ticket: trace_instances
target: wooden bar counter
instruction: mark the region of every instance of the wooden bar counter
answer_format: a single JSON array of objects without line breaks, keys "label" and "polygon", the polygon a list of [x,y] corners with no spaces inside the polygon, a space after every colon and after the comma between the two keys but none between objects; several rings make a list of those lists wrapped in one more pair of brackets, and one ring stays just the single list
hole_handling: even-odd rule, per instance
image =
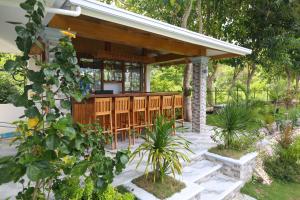
[{"label": "wooden bar counter", "polygon": [[[113,103],[116,97],[129,97],[133,100],[133,97],[148,96],[161,96],[159,97],[168,96],[181,95],[181,93],[179,92],[137,92],[135,93],[129,93],[109,94],[91,94],[90,97],[82,102],[77,102],[73,101],[72,104],[72,114],[74,121],[84,124],[92,123],[94,120],[93,121],[94,111],[94,103],[96,98],[112,98]],[[114,110],[111,111],[114,112]]]}]

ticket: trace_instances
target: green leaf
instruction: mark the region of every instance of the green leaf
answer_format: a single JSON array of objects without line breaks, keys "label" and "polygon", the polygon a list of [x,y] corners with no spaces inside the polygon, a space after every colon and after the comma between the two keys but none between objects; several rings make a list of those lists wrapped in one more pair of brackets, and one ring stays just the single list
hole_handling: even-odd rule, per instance
[{"label": "green leaf", "polygon": [[61,107],[68,110],[71,108],[71,104],[69,100],[61,100],[60,103]]},{"label": "green leaf", "polygon": [[84,174],[86,171],[88,167],[89,163],[89,162],[85,160],[83,161],[82,161],[77,164],[72,168],[71,173],[71,174],[75,176],[79,176],[84,175]]},{"label": "green leaf", "polygon": [[71,139],[71,140],[75,138],[76,136],[76,132],[74,128],[70,127],[66,127],[64,130],[64,135],[65,135]]},{"label": "green leaf", "polygon": [[10,71],[19,68],[17,67],[21,67],[20,66],[19,62],[13,60],[9,60],[5,62],[7,63],[4,64],[4,68],[6,71]]},{"label": "green leaf", "polygon": [[44,160],[42,161],[36,162],[28,166],[26,170],[26,174],[30,180],[34,181],[51,176],[53,172],[53,170],[49,162]]},{"label": "green leaf", "polygon": [[35,165],[30,165],[27,167],[26,174],[30,180],[35,181],[39,180],[41,177],[41,173],[42,173],[40,168]]},{"label": "green leaf", "polygon": [[129,157],[127,155],[123,154],[120,158],[121,163],[124,165],[126,165],[128,163],[129,159]]},{"label": "green leaf", "polygon": [[53,113],[48,113],[46,116],[46,120],[49,121],[55,121],[56,119],[56,115]]},{"label": "green leaf", "polygon": [[32,11],[34,8],[34,4],[31,3],[27,1],[26,2],[20,3],[20,7],[25,10],[28,11]]},{"label": "green leaf", "polygon": [[1,157],[0,160],[0,165],[3,164],[5,164],[9,162],[13,157],[14,156],[3,156],[5,157]]},{"label": "green leaf", "polygon": [[48,135],[46,139],[46,145],[49,150],[54,150],[58,147],[60,142],[59,137],[55,134],[50,134],[52,135]]},{"label": "green leaf", "polygon": [[27,75],[27,76],[29,79],[31,81],[35,83],[37,83],[41,84],[45,83],[45,76],[43,72],[42,71],[38,71],[36,72],[32,70],[28,70]]},{"label": "green leaf", "polygon": [[0,168],[0,185],[6,183],[7,183],[11,181],[17,181],[25,174],[25,170],[24,166],[12,162],[8,162],[8,163]]},{"label": "green leaf", "polygon": [[39,117],[40,115],[40,113],[38,109],[34,106],[30,107],[29,108],[25,110],[25,115],[29,118]]}]

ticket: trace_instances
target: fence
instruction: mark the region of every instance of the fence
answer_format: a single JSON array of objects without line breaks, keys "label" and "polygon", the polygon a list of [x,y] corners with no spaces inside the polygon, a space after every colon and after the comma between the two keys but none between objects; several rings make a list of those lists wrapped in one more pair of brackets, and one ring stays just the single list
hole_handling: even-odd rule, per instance
[{"label": "fence", "polygon": [[[246,96],[244,91],[237,87],[229,92],[228,90],[215,88],[212,91],[208,90],[207,93],[207,100],[209,104],[215,104],[213,105],[221,104],[225,103],[231,100],[241,101],[246,99]],[[271,100],[270,97],[270,93],[268,89],[264,90],[257,90],[253,89],[253,91],[252,89],[248,98],[251,99],[263,101],[265,101],[267,102]]]}]

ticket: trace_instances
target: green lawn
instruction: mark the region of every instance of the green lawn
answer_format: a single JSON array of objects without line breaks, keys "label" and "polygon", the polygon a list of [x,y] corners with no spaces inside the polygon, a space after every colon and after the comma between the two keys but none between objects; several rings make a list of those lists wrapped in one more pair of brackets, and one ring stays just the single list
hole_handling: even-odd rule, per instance
[{"label": "green lawn", "polygon": [[246,184],[241,190],[242,193],[249,195],[257,199],[258,200],[300,200],[300,184],[294,183],[284,183],[279,181],[273,180],[273,183],[269,186],[256,182],[258,181],[253,181]]}]

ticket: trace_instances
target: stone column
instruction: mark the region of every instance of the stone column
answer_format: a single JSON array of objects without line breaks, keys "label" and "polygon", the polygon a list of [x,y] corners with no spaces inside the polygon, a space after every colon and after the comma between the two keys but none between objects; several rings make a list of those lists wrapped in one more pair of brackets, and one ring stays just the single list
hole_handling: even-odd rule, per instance
[{"label": "stone column", "polygon": [[208,63],[208,57],[200,56],[202,57],[195,57],[191,59],[191,60],[193,64],[193,87],[192,108],[192,131],[198,133],[200,133],[201,127],[202,126],[206,124],[206,95],[207,87]]}]

